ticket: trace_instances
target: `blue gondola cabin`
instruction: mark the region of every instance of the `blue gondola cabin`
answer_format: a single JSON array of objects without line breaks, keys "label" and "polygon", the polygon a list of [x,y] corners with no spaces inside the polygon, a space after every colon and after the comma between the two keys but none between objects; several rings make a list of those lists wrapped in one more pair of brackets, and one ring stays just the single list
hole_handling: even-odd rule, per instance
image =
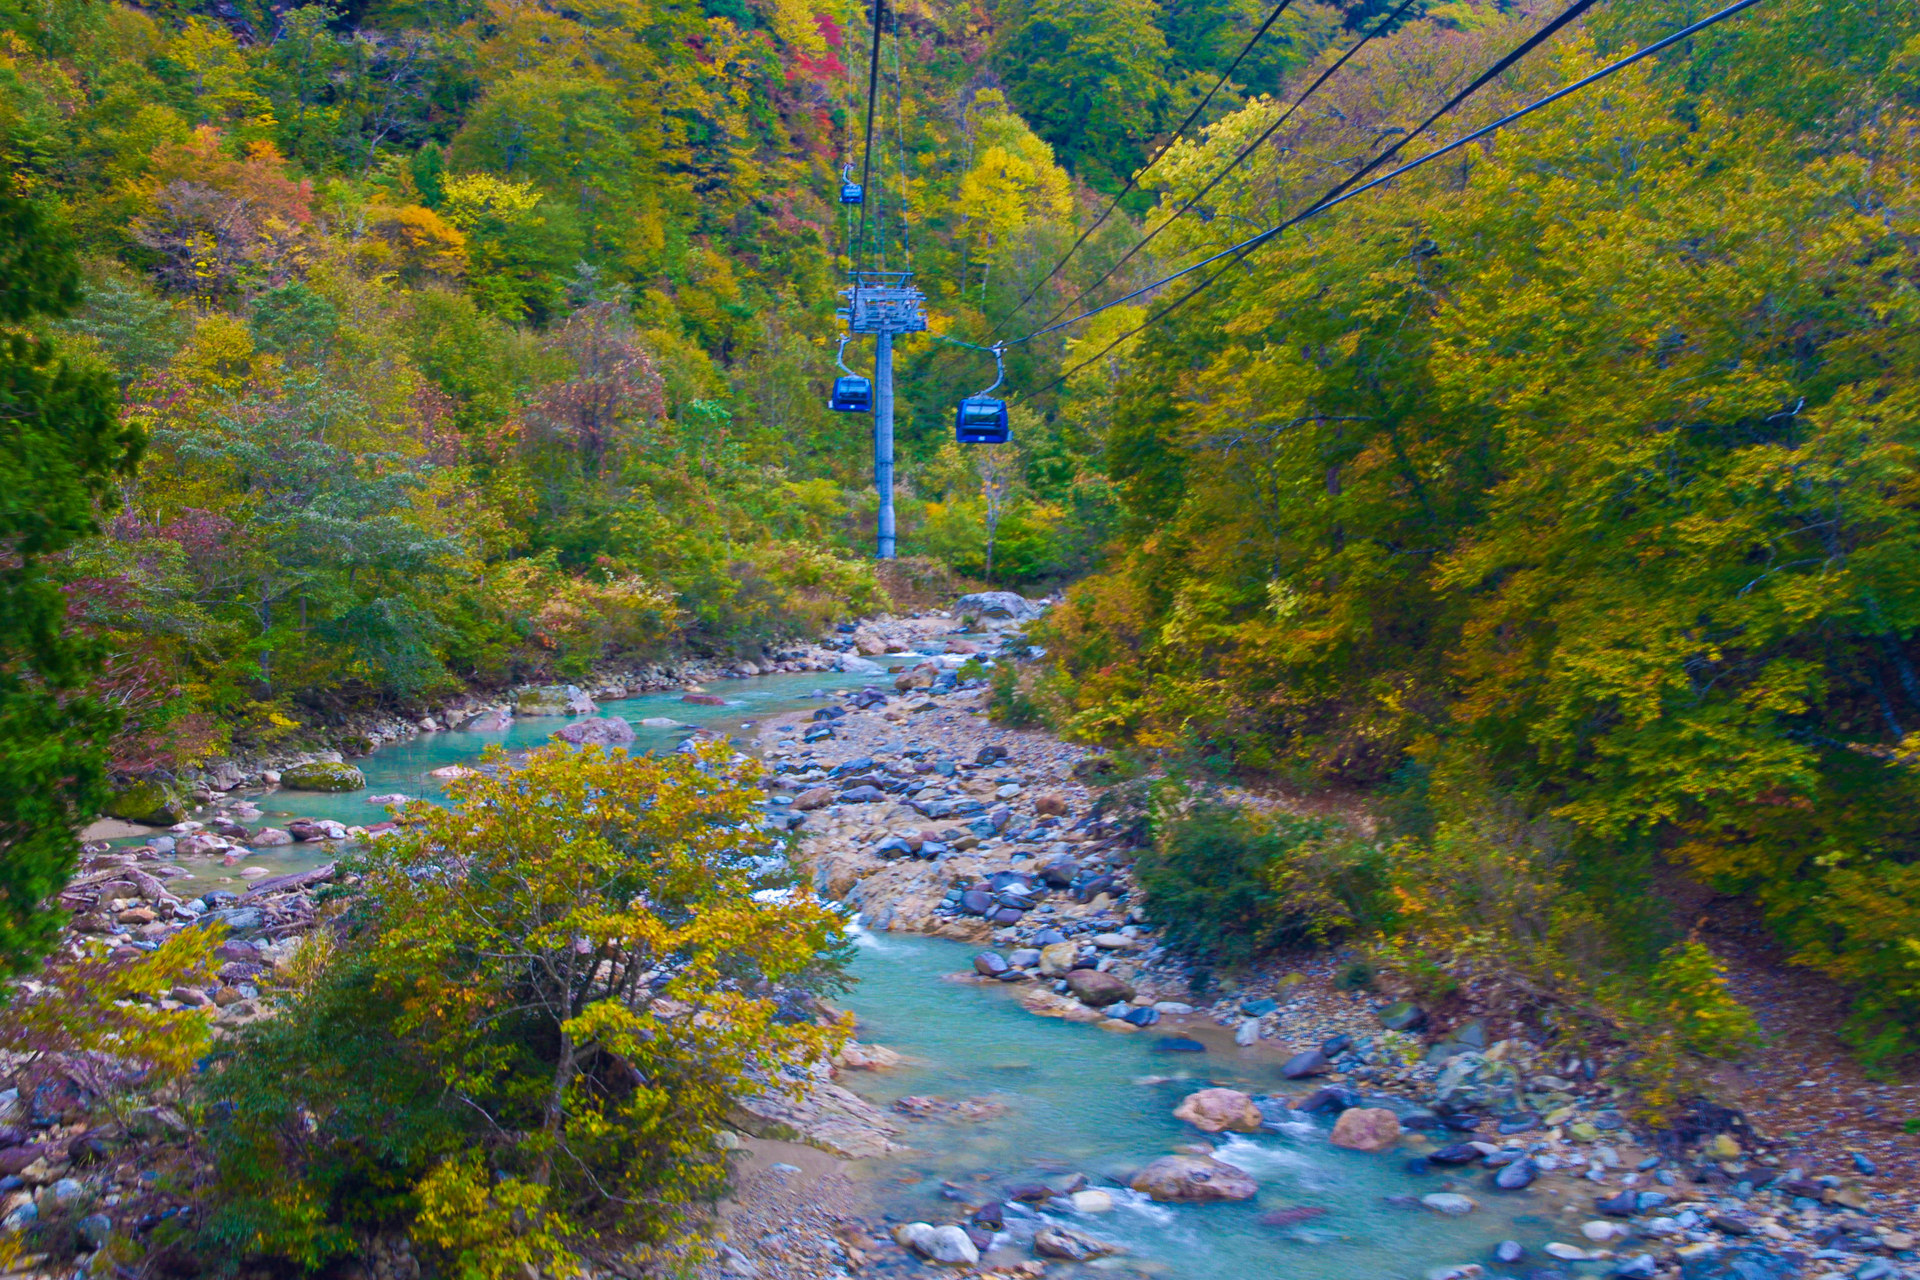
[{"label": "blue gondola cabin", "polygon": [[864,203],[864,191],[861,184],[853,182],[843,182],[840,189],[840,202],[844,205],[858,206]]},{"label": "blue gondola cabin", "polygon": [[956,441],[962,444],[991,444],[1008,442],[1010,435],[1006,401],[984,396],[974,396],[961,400],[956,413]]},{"label": "blue gondola cabin", "polygon": [[870,413],[873,407],[872,384],[868,378],[857,376],[843,376],[834,379],[829,406],[834,411],[852,413]]}]

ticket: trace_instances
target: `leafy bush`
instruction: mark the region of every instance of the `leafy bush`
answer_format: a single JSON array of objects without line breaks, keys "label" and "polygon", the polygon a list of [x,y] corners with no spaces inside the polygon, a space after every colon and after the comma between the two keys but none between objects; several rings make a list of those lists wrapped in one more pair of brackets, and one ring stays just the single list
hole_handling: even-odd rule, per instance
[{"label": "leafy bush", "polygon": [[1226,964],[1242,963],[1273,951],[1324,943],[1355,930],[1376,926],[1386,918],[1386,859],[1380,846],[1353,839],[1333,823],[1285,814],[1266,815],[1215,801],[1200,801],[1184,807],[1168,806],[1154,821],[1152,845],[1141,856],[1136,868],[1150,918],[1162,926],[1171,947]]},{"label": "leafy bush", "polygon": [[1625,1076],[1637,1086],[1641,1106],[1653,1115],[1705,1090],[1707,1082],[1701,1059],[1732,1059],[1760,1042],[1760,1030],[1752,1013],[1728,991],[1723,967],[1702,943],[1690,940],[1668,949],[1649,973],[1610,984],[1600,993],[1600,1004],[1627,1041],[1631,1052],[1625,1063]]},{"label": "leafy bush", "polygon": [[1012,660],[1002,660],[992,669],[988,702],[989,716],[994,723],[1013,728],[1029,728],[1044,722],[1044,715],[1031,690],[1031,673],[1024,678],[1018,666]]},{"label": "leafy bush", "polygon": [[340,943],[280,1016],[248,1028],[234,1058],[207,1083],[221,1202],[205,1230],[210,1251],[227,1258],[264,1255],[311,1267],[353,1251],[358,1232],[404,1228],[446,1274],[483,1278],[571,1273],[585,1261],[638,1260],[683,1241],[699,1202],[716,1194],[727,1172],[713,1140],[737,1096],[797,1079],[834,1043],[835,1030],[783,1016],[780,995],[832,979],[840,920],[808,896],[758,902],[752,788],[726,775],[718,753],[660,759],[554,748],[535,752],[521,769],[465,779],[453,788],[458,808],[418,807],[411,830],[357,854]]}]

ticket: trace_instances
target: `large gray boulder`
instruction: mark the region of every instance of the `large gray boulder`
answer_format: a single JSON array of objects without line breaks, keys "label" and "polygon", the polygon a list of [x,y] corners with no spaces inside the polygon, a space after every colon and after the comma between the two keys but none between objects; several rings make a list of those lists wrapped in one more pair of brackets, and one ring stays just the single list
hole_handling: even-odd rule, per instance
[{"label": "large gray boulder", "polygon": [[946,1265],[973,1266],[979,1262],[979,1251],[963,1228],[950,1224],[936,1227],[920,1221],[896,1228],[895,1241],[930,1261]]},{"label": "large gray boulder", "polygon": [[554,739],[576,745],[629,746],[636,740],[634,730],[627,720],[614,717],[608,717],[575,721],[560,728],[550,736]]},{"label": "large gray boulder", "polygon": [[1240,1201],[1252,1198],[1257,1193],[1257,1185],[1245,1172],[1232,1165],[1202,1155],[1170,1155],[1154,1161],[1135,1175],[1130,1184],[1132,1188],[1162,1202]]},{"label": "large gray boulder", "polygon": [[1006,620],[1023,621],[1041,616],[1045,611],[1046,606],[1009,591],[988,591],[968,594],[959,598],[951,610],[958,616],[984,620]]},{"label": "large gray boulder", "polygon": [[516,698],[514,714],[521,717],[540,716],[592,716],[599,708],[578,686],[555,686],[526,690]]},{"label": "large gray boulder", "polygon": [[1135,992],[1130,984],[1110,973],[1088,969],[1075,969],[1065,975],[1070,992],[1083,1003],[1096,1008],[1103,1008],[1116,1002],[1131,1001]]}]

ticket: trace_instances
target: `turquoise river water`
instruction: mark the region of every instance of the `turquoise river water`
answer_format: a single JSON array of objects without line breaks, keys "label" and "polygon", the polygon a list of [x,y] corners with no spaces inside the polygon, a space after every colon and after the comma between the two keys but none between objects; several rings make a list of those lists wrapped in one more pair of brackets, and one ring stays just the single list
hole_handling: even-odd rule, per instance
[{"label": "turquoise river water", "polygon": [[[1215,1154],[1253,1175],[1262,1190],[1253,1202],[1201,1206],[1157,1206],[1120,1186],[1133,1169],[1201,1136],[1171,1117],[1187,1092],[1214,1083],[1258,1093],[1287,1091],[1271,1059],[1217,1040],[1207,1054],[1160,1052],[1156,1031],[1125,1035],[1026,1014],[1005,986],[954,981],[976,949],[944,940],[859,932],[854,988],[843,1001],[862,1021],[861,1039],[895,1048],[913,1060],[907,1068],[847,1081],[883,1106],[906,1094],[989,1100],[1003,1109],[988,1119],[905,1121],[915,1153],[869,1164],[865,1171],[885,1212],[899,1220],[954,1221],[963,1207],[942,1195],[944,1181],[967,1189],[974,1202],[991,1199],[995,1183],[1079,1172],[1114,1193],[1116,1211],[1096,1216],[1052,1214],[1069,1225],[1127,1246],[1128,1255],[1093,1265],[1092,1274],[1193,1280],[1420,1280],[1437,1267],[1488,1259],[1493,1245],[1506,1237],[1537,1247],[1549,1225],[1486,1184],[1486,1173],[1411,1175],[1397,1156],[1352,1154],[1329,1146],[1325,1122],[1301,1122],[1282,1133],[1232,1137]],[[304,816],[364,825],[386,816],[366,796],[394,792],[436,800],[445,794],[429,771],[474,760],[489,745],[521,750],[542,744],[564,720],[532,717],[496,734],[449,732],[422,735],[353,761],[367,775],[367,791],[337,795],[280,791],[254,798],[269,825]],[[860,686],[872,676],[808,673],[713,682],[726,706],[688,705],[676,691],[605,703],[601,713],[635,721],[658,716],[706,728],[736,731],[778,713],[822,705],[808,694]],[[328,856],[318,845],[258,850],[230,867],[217,858],[181,860],[193,873],[178,886],[244,888],[240,870],[258,866],[275,874],[312,867]],[[1481,1202],[1480,1211],[1454,1220],[1386,1201],[1441,1190],[1463,1190]],[[1261,1214],[1293,1206],[1325,1209],[1325,1214],[1288,1228],[1261,1224]],[[668,750],[686,731],[636,726],[638,750]]]},{"label": "turquoise river water", "polygon": [[[1535,1249],[1547,1239],[1548,1221],[1529,1212],[1536,1205],[1491,1188],[1487,1172],[1409,1174],[1399,1156],[1347,1152],[1328,1145],[1329,1123],[1304,1120],[1281,1133],[1229,1137],[1214,1153],[1258,1180],[1259,1196],[1240,1204],[1161,1205],[1123,1188],[1132,1171],[1178,1147],[1206,1139],[1171,1115],[1183,1097],[1199,1088],[1217,1084],[1256,1093],[1300,1093],[1300,1085],[1282,1081],[1275,1060],[1218,1038],[1206,1054],[1162,1052],[1155,1030],[1126,1034],[1027,1014],[1004,985],[953,981],[978,949],[937,938],[862,934],[854,972],[859,984],[843,1002],[861,1019],[861,1040],[887,1045],[916,1060],[910,1068],[844,1081],[879,1103],[910,1095],[996,1101],[1006,1110],[984,1121],[904,1121],[917,1154],[868,1163],[882,1207],[899,1220],[954,1221],[964,1209],[942,1194],[952,1182],[984,1202],[1003,1181],[1031,1181],[1079,1172],[1114,1196],[1115,1212],[1092,1215],[1048,1211],[1057,1222],[1127,1246],[1129,1253],[1089,1271],[1196,1280],[1417,1280],[1433,1269],[1471,1262],[1490,1264],[1493,1245],[1509,1237]],[[1482,1205],[1471,1215],[1451,1219],[1386,1199],[1460,1189]],[[1262,1225],[1261,1215],[1295,1206],[1325,1209],[1325,1215],[1289,1228]]]}]

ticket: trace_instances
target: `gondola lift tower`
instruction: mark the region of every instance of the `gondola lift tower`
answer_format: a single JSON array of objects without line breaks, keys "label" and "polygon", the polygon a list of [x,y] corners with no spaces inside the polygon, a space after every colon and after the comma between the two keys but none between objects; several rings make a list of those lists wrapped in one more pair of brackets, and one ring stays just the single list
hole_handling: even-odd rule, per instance
[{"label": "gondola lift tower", "polygon": [[873,334],[876,341],[872,410],[873,424],[874,482],[878,499],[876,559],[886,560],[897,558],[894,505],[893,390],[893,335],[926,331],[925,295],[912,284],[912,272],[852,271],[850,287],[839,294],[848,304],[838,311],[849,334]]}]

